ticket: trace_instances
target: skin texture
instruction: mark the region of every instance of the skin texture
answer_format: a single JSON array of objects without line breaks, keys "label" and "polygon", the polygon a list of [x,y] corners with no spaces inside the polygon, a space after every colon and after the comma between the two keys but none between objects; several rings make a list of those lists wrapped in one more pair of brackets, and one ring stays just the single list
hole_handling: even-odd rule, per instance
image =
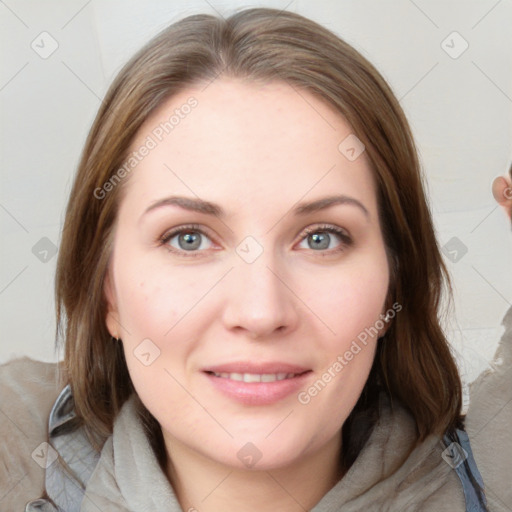
[{"label": "skin texture", "polygon": [[[270,405],[244,405],[220,393],[201,370],[208,366],[236,361],[285,362],[312,369],[302,390],[313,384],[350,346],[353,340],[384,313],[389,280],[388,262],[378,217],[375,184],[364,152],[351,162],[337,148],[352,131],[342,117],[306,91],[297,94],[290,86],[279,82],[261,85],[223,78],[207,86],[193,86],[168,101],[142,125],[132,147],[138,149],[155,128],[193,95],[199,104],[139,163],[130,176],[118,214],[114,244],[105,290],[110,305],[106,320],[110,333],[122,341],[130,374],[138,395],[161,425],[170,460],[168,475],[184,510],[302,510],[311,508],[339,480],[340,429],[361,393],[369,373],[378,340],[375,336],[307,405],[299,403],[296,392]],[[224,218],[167,206],[143,214],[152,203],[173,194],[217,203],[227,212]],[[317,199],[340,193],[362,202],[368,213],[347,203],[300,217],[290,213],[297,203]],[[173,228],[194,223],[207,233],[192,257],[176,235],[164,245],[158,240]],[[348,243],[331,233],[328,248],[318,249],[303,229],[325,224],[341,227],[353,242]],[[250,235],[263,250],[255,262],[247,263],[235,250]],[[135,354],[145,338],[161,352],[150,365],[143,364]],[[249,442],[262,454],[257,464],[249,469],[236,454]]]}]

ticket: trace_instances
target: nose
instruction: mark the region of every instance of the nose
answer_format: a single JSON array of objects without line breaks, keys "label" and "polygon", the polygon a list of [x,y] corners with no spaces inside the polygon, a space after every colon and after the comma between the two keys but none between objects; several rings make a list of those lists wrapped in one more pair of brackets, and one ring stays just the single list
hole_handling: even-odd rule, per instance
[{"label": "nose", "polygon": [[265,253],[252,263],[239,262],[230,274],[225,284],[227,297],[223,314],[223,323],[228,330],[244,332],[247,336],[253,339],[264,339],[278,333],[290,332],[296,328],[299,316],[298,311],[299,301],[293,291],[293,283],[288,273],[276,270],[275,260],[269,257],[264,257]]}]

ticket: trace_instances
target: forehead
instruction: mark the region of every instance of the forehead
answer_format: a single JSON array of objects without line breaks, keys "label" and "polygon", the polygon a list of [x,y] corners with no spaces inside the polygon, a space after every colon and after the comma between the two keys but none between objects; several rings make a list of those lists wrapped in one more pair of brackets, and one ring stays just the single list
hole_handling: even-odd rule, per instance
[{"label": "forehead", "polygon": [[187,88],[166,101],[143,124],[131,146],[132,152],[150,144],[151,149],[137,164],[130,177],[127,196],[148,203],[166,194],[179,194],[193,195],[214,201],[238,203],[248,205],[255,202],[264,203],[277,196],[289,206],[305,196],[312,199],[326,192],[337,192],[374,200],[374,183],[365,152],[354,160],[349,160],[340,148],[340,143],[353,136],[351,127],[342,116],[331,107],[310,93],[283,82],[260,84],[231,79],[218,79],[209,85],[203,84]]}]

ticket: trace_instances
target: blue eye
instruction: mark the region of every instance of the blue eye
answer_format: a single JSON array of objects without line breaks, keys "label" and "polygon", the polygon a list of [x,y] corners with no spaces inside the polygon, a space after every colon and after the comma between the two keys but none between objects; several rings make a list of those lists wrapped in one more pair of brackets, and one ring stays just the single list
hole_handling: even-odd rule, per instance
[{"label": "blue eye", "polygon": [[[193,257],[200,256],[203,251],[212,247],[212,242],[209,236],[197,225],[182,226],[164,234],[159,240],[159,244],[165,247],[167,250],[180,256],[189,257]],[[354,243],[346,231],[333,225],[321,225],[308,228],[301,234],[301,244],[307,243],[307,248],[324,256],[335,254],[344,250]],[[339,243],[333,247],[332,242],[337,238]],[[205,239],[210,242],[205,242]]]},{"label": "blue eye", "polygon": [[[336,253],[344,249],[352,244],[352,240],[344,230],[335,226],[329,225],[323,225],[311,228],[307,228],[302,235],[304,241],[300,243],[306,242],[309,248],[313,249],[315,252],[322,251],[329,249],[328,253]],[[336,237],[340,241],[337,246],[333,247],[332,248],[331,243]]]},{"label": "blue eye", "polygon": [[[181,253],[185,252],[194,253],[199,249],[203,250],[210,247],[204,247],[203,240],[205,237],[209,239],[208,237],[200,227],[195,225],[188,226],[183,226],[165,234],[160,240],[161,244],[166,246],[169,251]],[[195,254],[184,254],[184,256],[195,256]],[[176,239],[175,243],[172,243],[174,239]]]}]

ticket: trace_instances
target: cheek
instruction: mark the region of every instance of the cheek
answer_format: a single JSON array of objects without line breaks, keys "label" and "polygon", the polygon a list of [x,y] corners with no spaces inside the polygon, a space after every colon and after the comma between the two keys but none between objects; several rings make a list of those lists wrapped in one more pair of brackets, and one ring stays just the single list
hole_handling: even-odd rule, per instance
[{"label": "cheek", "polygon": [[317,274],[302,283],[301,292],[305,298],[304,302],[316,313],[328,329],[329,333],[325,338],[332,348],[342,349],[344,345],[366,329],[374,325],[384,311],[384,305],[387,294],[389,277],[386,260],[381,259],[377,262],[365,263],[363,259],[340,269],[332,269],[329,273]]},{"label": "cheek", "polygon": [[362,258],[342,271],[332,275],[326,287],[326,293],[317,295],[317,307],[325,312],[325,321],[335,333],[323,338],[323,372],[315,385],[317,389],[307,390],[304,398],[319,417],[325,418],[325,429],[331,433],[343,423],[356,403],[367,380],[374,358],[378,337],[377,323],[383,310],[387,293],[389,276],[386,258],[383,256],[379,258]]},{"label": "cheek", "polygon": [[188,269],[173,268],[161,263],[144,262],[143,258],[137,259],[133,258],[124,260],[119,262],[117,278],[118,303],[121,320],[133,337],[144,337],[155,338],[155,342],[159,343],[171,335],[165,335],[183,318],[187,315],[207,290],[206,286],[213,277],[203,276],[201,271],[192,272]]},{"label": "cheek", "polygon": [[196,426],[188,419],[197,415],[193,402],[183,387],[187,388],[186,375],[186,365],[189,354],[194,348],[201,326],[191,325],[187,320],[192,317],[191,308],[205,292],[198,283],[198,276],[190,272],[180,272],[176,269],[170,270],[167,266],[150,263],[142,258],[131,257],[118,261],[117,286],[120,321],[129,333],[122,339],[128,371],[137,393],[150,412],[160,421],[187,423],[187,427],[193,430]]},{"label": "cheek", "polygon": [[171,292],[160,282],[156,283],[151,280],[148,280],[146,276],[134,273],[133,279],[124,282],[120,287],[119,311],[121,322],[126,329],[130,333],[129,337],[134,343],[139,339],[147,338],[154,339],[156,343],[176,323],[178,314],[178,302]]},{"label": "cheek", "polygon": [[343,272],[339,272],[325,280],[325,293],[310,296],[313,311],[322,312],[322,321],[328,326],[330,331],[327,335],[318,337],[321,368],[317,379],[310,388],[304,389],[299,401],[309,410],[312,415],[322,419],[323,428],[322,435],[328,438],[342,425],[359,398],[369,375],[377,347],[380,315],[383,311],[388,287],[388,274],[386,265],[364,265]]},{"label": "cheek", "polygon": [[187,362],[205,329],[206,315],[197,315],[199,305],[204,313],[205,303],[200,301],[212,286],[212,280],[219,277],[210,270],[197,268],[193,271],[189,268],[172,267],[158,257],[154,261],[133,251],[129,257],[121,258],[116,262],[116,284],[120,321],[127,332],[123,338],[123,344],[128,368],[135,386],[140,396],[146,398],[149,404],[154,399],[150,396],[146,397],[147,389],[170,391],[173,399],[181,395],[181,389],[178,383],[172,379],[171,374],[180,382],[185,382],[187,370]]}]

